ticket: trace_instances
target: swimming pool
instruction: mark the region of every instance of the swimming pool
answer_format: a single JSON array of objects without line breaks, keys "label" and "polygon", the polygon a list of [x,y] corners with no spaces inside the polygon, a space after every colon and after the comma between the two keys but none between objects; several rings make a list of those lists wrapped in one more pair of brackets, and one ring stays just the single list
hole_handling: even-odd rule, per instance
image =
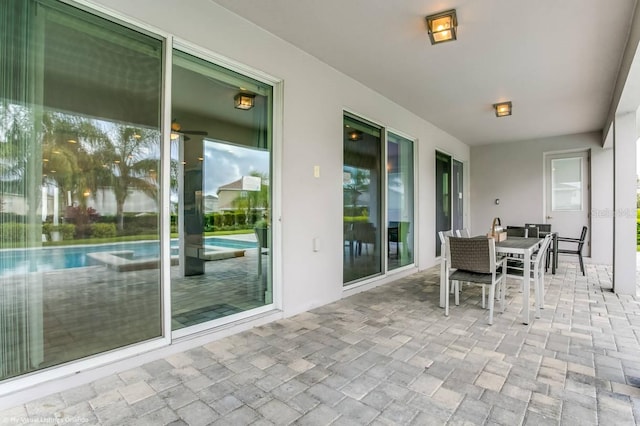
[{"label": "swimming pool", "polygon": [[[35,249],[0,250],[0,276],[31,272],[43,272],[63,269],[83,267],[93,265],[87,255],[89,253],[121,251],[132,251],[135,259],[151,259],[159,257],[160,247],[159,241],[142,241],[135,242],[111,243],[107,244],[58,247],[46,247]],[[204,245],[235,249],[245,249],[256,248],[256,242],[216,237],[204,237]],[[178,255],[178,240],[174,238],[171,242],[171,255]]]}]

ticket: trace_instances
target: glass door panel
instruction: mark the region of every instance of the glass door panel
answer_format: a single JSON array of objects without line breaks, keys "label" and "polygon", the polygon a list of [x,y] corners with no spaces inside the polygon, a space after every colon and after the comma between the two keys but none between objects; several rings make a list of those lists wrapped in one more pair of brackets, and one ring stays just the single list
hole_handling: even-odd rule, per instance
[{"label": "glass door panel", "polygon": [[563,211],[578,211],[582,210],[582,157],[575,157],[573,158],[560,158],[551,160],[552,202],[552,212]]},{"label": "glass door panel", "polygon": [[162,41],[56,1],[4,0],[0,7],[0,380],[155,338],[162,335],[159,247],[158,197],[162,79]]},{"label": "glass door panel", "polygon": [[172,240],[172,328],[176,330],[221,318],[272,303],[271,218],[271,141],[272,87],[178,50],[174,50],[172,109],[172,179],[171,202],[173,219]]},{"label": "glass door panel", "polygon": [[450,195],[451,181],[451,157],[443,153],[436,151],[435,175],[436,181],[436,225],[435,240],[436,256],[440,256],[441,246],[440,240],[438,234],[439,231],[443,231],[450,230],[452,225],[451,218],[451,199]]},{"label": "glass door panel", "polygon": [[414,172],[413,141],[389,132],[387,143],[387,211],[388,233],[388,269],[390,270],[413,263],[414,243]]},{"label": "glass door panel", "polygon": [[382,237],[381,230],[386,228],[382,226],[382,145],[380,128],[350,116],[345,116],[343,131],[344,154],[343,177],[343,204],[344,258],[343,281],[346,285],[382,273],[382,261],[381,250]]},{"label": "glass door panel", "polygon": [[452,229],[456,230],[460,230],[464,228],[463,180],[463,163],[453,159],[452,178]]}]

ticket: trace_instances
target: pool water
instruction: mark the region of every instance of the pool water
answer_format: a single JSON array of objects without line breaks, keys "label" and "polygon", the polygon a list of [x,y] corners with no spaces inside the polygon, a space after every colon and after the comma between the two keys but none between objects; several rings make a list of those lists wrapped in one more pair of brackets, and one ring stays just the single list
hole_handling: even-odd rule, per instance
[{"label": "pool water", "polygon": [[[43,272],[63,269],[83,267],[92,265],[87,255],[88,253],[122,251],[133,251],[133,257],[137,259],[154,258],[159,258],[160,246],[159,241],[144,241],[142,242],[114,243],[95,245],[59,247],[49,247],[33,249],[0,250],[0,276],[30,272]],[[229,239],[217,237],[205,237],[204,244],[212,246],[236,249],[248,249],[257,247],[255,242]],[[178,240],[171,240],[171,255],[178,255]]]}]

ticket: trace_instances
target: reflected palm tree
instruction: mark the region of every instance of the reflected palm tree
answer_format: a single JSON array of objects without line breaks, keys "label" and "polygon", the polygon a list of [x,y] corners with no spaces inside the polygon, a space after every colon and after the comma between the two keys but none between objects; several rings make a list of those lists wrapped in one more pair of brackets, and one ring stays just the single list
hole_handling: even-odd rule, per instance
[{"label": "reflected palm tree", "polygon": [[[5,104],[0,106],[0,175],[1,195],[11,193],[23,196],[32,203],[38,203],[40,199],[36,194],[41,184],[58,187],[60,196],[71,194],[72,202],[77,202],[80,207],[86,208],[90,194],[95,200],[99,188],[106,188],[114,192],[116,203],[117,227],[121,232],[124,228],[124,205],[132,188],[139,189],[157,202],[159,154],[159,132],[154,129],[140,128],[118,123],[112,123],[53,111],[43,112],[42,121],[36,125],[28,108]],[[37,205],[32,205],[30,210],[35,212]]]},{"label": "reflected palm tree", "polygon": [[33,139],[34,131],[29,119],[31,114],[26,107],[8,104],[0,104],[0,181],[3,193],[11,193],[24,195],[27,176],[27,165],[30,159],[34,154],[28,142]]},{"label": "reflected palm tree", "polygon": [[157,202],[158,186],[159,148],[159,134],[157,130],[132,127],[120,124],[115,124],[109,133],[109,137],[102,141],[93,155],[101,162],[101,166],[96,170],[96,175],[100,182],[108,185],[115,195],[116,203],[117,227],[120,232],[124,229],[124,205],[129,195],[129,189],[134,188],[142,191]]}]

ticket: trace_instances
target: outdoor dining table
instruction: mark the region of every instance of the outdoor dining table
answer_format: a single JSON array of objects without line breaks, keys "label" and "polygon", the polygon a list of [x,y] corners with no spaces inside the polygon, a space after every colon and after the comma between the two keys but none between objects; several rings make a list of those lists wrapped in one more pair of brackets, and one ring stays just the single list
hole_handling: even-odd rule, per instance
[{"label": "outdoor dining table", "polygon": [[[528,325],[530,316],[529,302],[530,290],[530,275],[531,257],[535,250],[542,243],[543,239],[537,238],[533,238],[515,237],[511,236],[506,239],[495,243],[496,253],[505,255],[516,254],[524,256],[522,261],[524,265],[522,293],[523,299],[522,322]],[[540,293],[541,304],[545,304],[542,298],[542,289],[536,287],[535,291]],[[536,316],[541,316],[539,311],[541,307],[536,304]]]}]

